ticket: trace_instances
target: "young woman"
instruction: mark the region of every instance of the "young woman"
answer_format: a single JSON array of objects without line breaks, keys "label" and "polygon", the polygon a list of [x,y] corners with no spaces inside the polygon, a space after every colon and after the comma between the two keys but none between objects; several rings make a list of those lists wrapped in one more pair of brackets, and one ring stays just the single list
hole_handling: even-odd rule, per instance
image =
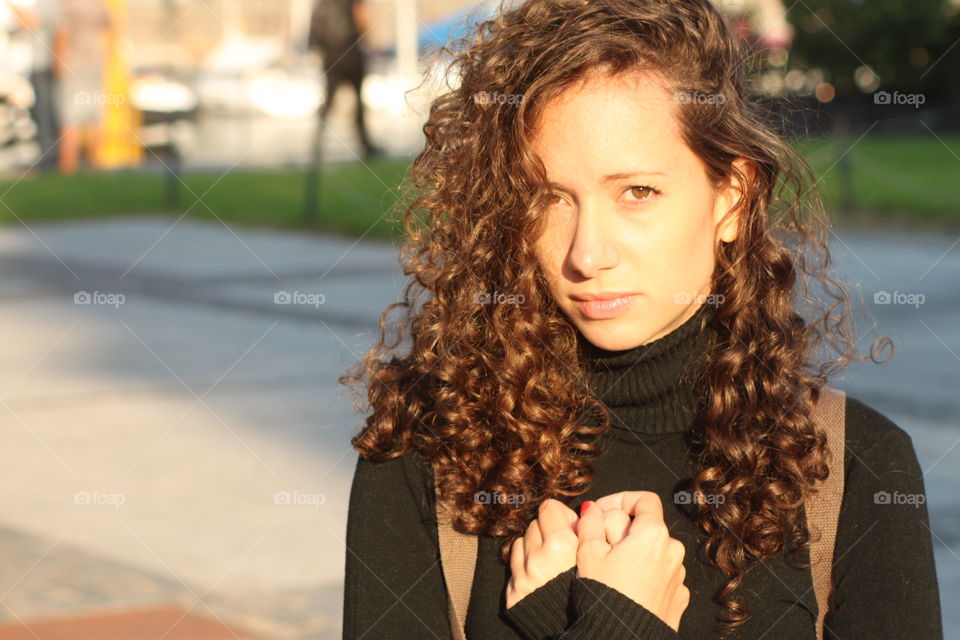
[{"label": "young woman", "polygon": [[[824,434],[811,421],[811,408],[828,376],[855,356],[846,290],[830,276],[822,213],[810,171],[765,125],[745,96],[743,58],[723,19],[707,0],[529,0],[483,23],[453,51],[459,83],[435,101],[424,129],[427,144],[412,166],[413,199],[406,211],[405,272],[413,276],[397,338],[388,342],[385,310],[378,344],[344,382],[364,385],[371,410],[364,429],[351,440],[359,454],[348,508],[344,638],[449,638],[446,591],[438,551],[436,500],[454,512],[457,530],[479,536],[478,558],[465,629],[470,640],[733,638],[813,640],[817,605],[812,589],[803,505],[828,472]],[[942,638],[938,594],[921,471],[908,433],[859,401],[846,403],[846,482],[834,556],[835,606],[825,618],[827,639]],[[882,493],[912,496],[910,501],[878,499]],[[825,345],[839,356],[819,363]],[[407,351],[391,355],[408,336]]]}]

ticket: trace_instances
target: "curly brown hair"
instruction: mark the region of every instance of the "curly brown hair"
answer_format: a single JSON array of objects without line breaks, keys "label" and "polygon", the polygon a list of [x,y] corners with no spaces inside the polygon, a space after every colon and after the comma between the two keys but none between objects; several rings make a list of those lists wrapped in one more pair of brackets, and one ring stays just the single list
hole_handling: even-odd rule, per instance
[{"label": "curly brown hair", "polygon": [[[750,565],[790,548],[809,549],[800,508],[827,474],[825,436],[811,421],[811,408],[827,378],[857,356],[846,287],[829,275],[828,224],[810,167],[774,132],[765,113],[745,89],[751,57],[741,49],[720,13],[706,0],[527,0],[477,24],[468,35],[436,52],[450,57],[445,91],[433,101],[424,130],[426,143],[409,170],[403,218],[407,236],[400,256],[408,282],[403,301],[389,305],[379,319],[379,341],[340,382],[366,390],[366,426],[350,441],[362,457],[385,461],[415,449],[431,462],[440,501],[452,511],[456,530],[504,537],[499,560],[507,565],[510,543],[523,534],[543,499],[584,494],[593,481],[597,439],[611,426],[607,408],[590,392],[574,326],[553,302],[533,250],[550,192],[542,162],[531,152],[530,138],[544,105],[591,70],[614,74],[640,69],[661,73],[673,90],[722,96],[708,103],[690,101],[678,107],[683,137],[717,185],[734,173],[749,186],[740,203],[737,240],[719,246],[712,288],[721,302],[715,313],[702,316],[718,334],[697,384],[698,403],[694,452],[700,463],[690,491],[724,496],[695,506],[697,526],[706,534],[703,556],[728,578],[717,595],[724,631],[747,621],[750,610],[732,596]],[[480,296],[511,291],[522,304],[479,304]],[[388,316],[395,307],[406,308],[392,340],[387,339]],[[478,492],[523,496],[524,500],[488,501],[475,499]],[[478,97],[492,95],[523,96],[512,105]],[[409,352],[395,353],[409,334]],[[745,172],[732,162],[745,158]]]}]

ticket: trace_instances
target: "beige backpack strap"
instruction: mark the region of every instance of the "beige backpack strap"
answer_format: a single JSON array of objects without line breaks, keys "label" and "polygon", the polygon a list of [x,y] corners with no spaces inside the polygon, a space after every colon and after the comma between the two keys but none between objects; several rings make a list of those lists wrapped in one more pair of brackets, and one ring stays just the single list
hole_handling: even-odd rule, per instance
[{"label": "beige backpack strap", "polygon": [[833,605],[834,587],[832,576],[834,550],[840,510],[844,491],[845,415],[845,392],[824,385],[820,391],[820,397],[811,414],[815,425],[826,433],[827,438],[829,477],[818,485],[820,491],[811,497],[806,505],[807,525],[811,533],[810,553],[811,571],[818,610],[816,622],[816,640],[823,640],[825,615]]},{"label": "beige backpack strap", "polygon": [[466,640],[465,631],[466,618],[472,587],[477,557],[478,536],[466,534],[454,530],[446,509],[437,498],[436,505],[438,533],[441,563],[448,594],[448,611],[453,640]]}]

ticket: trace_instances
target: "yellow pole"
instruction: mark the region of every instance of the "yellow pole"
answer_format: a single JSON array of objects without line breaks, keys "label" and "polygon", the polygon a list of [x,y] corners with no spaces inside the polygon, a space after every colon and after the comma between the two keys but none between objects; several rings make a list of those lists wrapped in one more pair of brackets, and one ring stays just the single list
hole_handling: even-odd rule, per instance
[{"label": "yellow pole", "polygon": [[143,153],[138,137],[142,118],[141,113],[130,104],[130,73],[120,44],[125,35],[125,26],[127,22],[126,0],[103,0],[110,14],[113,27],[108,37],[106,64],[103,92],[107,97],[103,106],[102,133],[100,147],[96,155],[99,165],[103,168],[115,168],[136,166],[141,162]]}]

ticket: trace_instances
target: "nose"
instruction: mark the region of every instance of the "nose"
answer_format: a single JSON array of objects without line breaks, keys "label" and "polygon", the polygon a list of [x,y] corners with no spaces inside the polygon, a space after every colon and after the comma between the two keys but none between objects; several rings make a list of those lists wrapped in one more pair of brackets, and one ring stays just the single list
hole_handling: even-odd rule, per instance
[{"label": "nose", "polygon": [[586,205],[581,207],[577,214],[573,236],[568,257],[570,267],[586,279],[594,278],[602,270],[615,267],[619,260],[619,251],[616,241],[616,235],[610,213],[599,207]]}]

